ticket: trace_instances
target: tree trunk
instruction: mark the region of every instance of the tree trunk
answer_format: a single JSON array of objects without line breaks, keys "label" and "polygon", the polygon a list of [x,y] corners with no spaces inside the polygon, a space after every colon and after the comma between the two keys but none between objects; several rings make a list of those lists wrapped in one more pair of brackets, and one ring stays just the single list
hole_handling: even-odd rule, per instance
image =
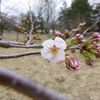
[{"label": "tree trunk", "polygon": [[54,25],[52,28],[53,34],[54,36],[55,30]]},{"label": "tree trunk", "polygon": [[4,35],[3,34],[3,26],[4,25],[0,24],[0,36]]}]

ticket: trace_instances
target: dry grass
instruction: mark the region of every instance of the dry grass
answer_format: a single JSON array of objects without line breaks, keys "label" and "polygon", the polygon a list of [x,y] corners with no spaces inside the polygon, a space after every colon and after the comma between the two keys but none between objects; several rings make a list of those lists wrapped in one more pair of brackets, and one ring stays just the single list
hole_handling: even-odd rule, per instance
[{"label": "dry grass", "polygon": [[[59,65],[53,63],[49,63],[40,55],[32,55],[30,56],[13,59],[9,59],[3,60],[5,59],[0,59],[0,66],[2,66],[10,69],[36,80],[41,83],[47,87],[51,88],[66,95],[70,100],[100,100],[100,68],[99,64],[100,64],[99,60],[95,60],[95,66],[91,68],[85,65],[83,57],[79,55],[77,53],[73,55],[79,58],[81,62],[81,69],[78,71],[71,71],[67,70],[64,63],[63,63]],[[31,99],[18,93],[7,87],[4,87],[0,86],[0,100],[31,100]],[[3,54],[19,53],[22,52],[33,51],[33,49],[18,49],[14,48],[8,49],[0,48],[0,53]],[[11,36],[9,35],[7,35],[7,37],[10,36],[11,39]],[[47,38],[43,36],[45,40]]]}]

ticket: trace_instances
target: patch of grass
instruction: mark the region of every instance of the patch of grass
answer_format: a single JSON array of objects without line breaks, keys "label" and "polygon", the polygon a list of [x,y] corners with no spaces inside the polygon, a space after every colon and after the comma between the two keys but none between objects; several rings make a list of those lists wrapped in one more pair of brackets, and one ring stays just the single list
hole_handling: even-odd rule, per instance
[{"label": "patch of grass", "polygon": [[79,77],[81,76],[77,75],[76,74],[75,79],[79,80],[81,78]]},{"label": "patch of grass", "polygon": [[12,98],[9,100],[15,100],[17,99],[12,99]]},{"label": "patch of grass", "polygon": [[20,70],[20,68],[15,68],[15,70]]},{"label": "patch of grass", "polygon": [[37,63],[35,62],[33,62],[33,65],[37,65]]},{"label": "patch of grass", "polygon": [[11,89],[7,87],[6,90],[10,90]]},{"label": "patch of grass", "polygon": [[65,92],[65,88],[58,88],[57,91],[61,93],[64,93]]},{"label": "patch of grass", "polygon": [[59,84],[63,83],[65,80],[64,78],[60,79],[61,78],[56,78],[55,81]]},{"label": "patch of grass", "polygon": [[35,71],[35,75],[37,73],[39,73],[39,71]]},{"label": "patch of grass", "polygon": [[4,98],[2,97],[4,96],[0,97],[0,99]]},{"label": "patch of grass", "polygon": [[6,95],[9,95],[9,93],[6,93]]}]

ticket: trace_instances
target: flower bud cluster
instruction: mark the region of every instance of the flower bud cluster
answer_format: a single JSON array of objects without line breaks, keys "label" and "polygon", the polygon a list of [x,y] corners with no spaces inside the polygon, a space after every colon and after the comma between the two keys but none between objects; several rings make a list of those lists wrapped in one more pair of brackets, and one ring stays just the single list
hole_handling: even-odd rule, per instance
[{"label": "flower bud cluster", "polygon": [[78,34],[76,34],[75,39],[77,42],[77,44],[82,44],[86,41],[83,36],[84,35]]},{"label": "flower bud cluster", "polygon": [[78,27],[79,28],[73,29],[70,31],[66,29],[66,31],[65,29],[63,33],[62,31],[62,33],[58,31],[56,32],[55,33],[55,38],[57,36],[62,38],[65,39],[69,38],[69,37],[78,32],[81,31],[81,30],[85,24],[86,23],[80,23]]},{"label": "flower bud cluster", "polygon": [[65,60],[66,66],[67,69],[70,70],[79,70],[80,69],[79,64],[79,62],[80,64],[79,59],[72,57],[66,56]]},{"label": "flower bud cluster", "polygon": [[20,33],[24,34],[24,32],[27,32],[27,29],[16,23],[15,26],[20,32]]},{"label": "flower bud cluster", "polygon": [[84,42],[83,46],[83,50],[85,47],[85,50],[89,52],[97,58],[100,58],[100,43],[99,45],[100,39],[100,33],[96,32],[94,33],[93,34],[86,42]]},{"label": "flower bud cluster", "polygon": [[20,22],[27,24],[29,24],[29,21],[25,18],[24,18],[20,20],[22,21]]},{"label": "flower bud cluster", "polygon": [[[25,18],[24,17],[21,21],[21,24],[22,22],[25,27],[20,26],[22,25],[16,24],[15,25],[16,27],[19,31],[21,33],[24,35],[22,40],[18,40],[21,42],[22,42],[26,43],[29,39],[30,26],[30,22]],[[35,36],[34,34],[32,38],[33,40],[31,42],[32,45],[36,40],[41,40],[41,38],[39,37],[37,29],[40,28],[40,25],[38,25],[33,29],[32,34],[36,33],[35,34]]]},{"label": "flower bud cluster", "polygon": [[84,39],[83,35],[79,34],[76,34],[74,38],[70,39],[67,43],[68,47],[72,46],[73,45],[83,44],[86,40]]},{"label": "flower bud cluster", "polygon": [[33,39],[36,40],[41,40],[40,36],[41,35],[37,34],[33,36]]},{"label": "flower bud cluster", "polygon": [[89,52],[87,51],[83,51],[82,54],[85,58],[85,64],[91,67],[94,65],[94,60],[92,58],[93,55]]}]

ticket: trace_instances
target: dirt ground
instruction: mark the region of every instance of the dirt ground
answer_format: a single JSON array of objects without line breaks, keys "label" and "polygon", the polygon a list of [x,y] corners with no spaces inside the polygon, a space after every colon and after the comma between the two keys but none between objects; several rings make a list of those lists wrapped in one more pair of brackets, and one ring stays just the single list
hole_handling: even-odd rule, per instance
[{"label": "dirt ground", "polygon": [[[94,67],[91,68],[91,67],[85,65],[84,60],[82,56],[76,53],[74,56],[79,58],[81,63],[80,65],[81,69],[77,71],[70,71],[66,69],[65,64],[66,63],[59,64],[49,63],[40,55],[33,55],[25,57],[18,58],[12,59],[0,59],[0,66],[2,66],[6,68],[8,68],[33,79],[34,79],[39,82],[45,86],[55,90],[65,95],[70,100],[100,100],[100,61],[99,59],[95,59],[95,63]],[[7,87],[0,86],[0,100],[31,100],[31,99],[11,89]],[[33,51],[35,49],[19,49],[15,48],[9,49],[0,48],[0,54],[13,54],[17,53]]]}]

